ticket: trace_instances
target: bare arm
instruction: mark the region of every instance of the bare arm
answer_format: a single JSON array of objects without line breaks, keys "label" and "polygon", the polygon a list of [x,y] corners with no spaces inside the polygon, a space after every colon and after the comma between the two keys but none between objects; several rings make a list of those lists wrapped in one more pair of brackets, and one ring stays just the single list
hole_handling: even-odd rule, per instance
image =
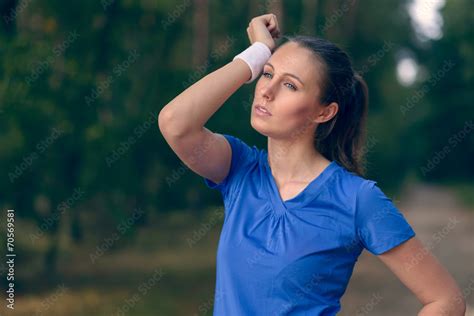
[{"label": "bare arm", "polygon": [[[235,59],[196,82],[176,97],[161,110],[158,119],[159,128],[165,139],[177,156],[193,171],[218,183],[226,177],[230,168],[231,156],[231,148],[224,136],[210,131],[203,126],[209,119],[237,89],[250,79],[252,74],[248,65],[240,59]],[[267,14],[252,19],[247,30],[251,43],[258,41],[265,43],[271,50],[274,43],[273,36],[277,37],[279,33],[276,18],[273,14]]]},{"label": "bare arm", "polygon": [[181,93],[162,109],[158,119],[160,131],[171,148],[177,155],[192,171],[217,183],[221,182],[226,176],[230,168],[231,157],[231,149],[226,139],[221,135],[210,131],[203,126],[208,120],[237,89],[251,76],[251,72],[247,64],[241,60],[236,59],[206,76]]},{"label": "bare arm", "polygon": [[236,59],[207,75],[189,87],[176,97],[161,110],[159,117],[159,125],[161,130],[176,136],[200,131],[209,119],[237,89],[243,85],[251,77],[251,72],[246,63],[239,59]]},{"label": "bare arm", "polygon": [[400,245],[378,256],[378,258],[388,266],[391,270],[416,296],[424,306],[419,312],[417,316],[442,316],[462,316],[465,314],[466,304],[461,291],[455,281],[449,273],[420,241],[415,236]]},{"label": "bare arm", "polygon": [[[217,70],[207,75],[181,93],[162,109],[162,113],[165,118],[161,120],[160,126],[172,125],[172,134],[182,134],[190,131],[200,131],[207,121],[240,86],[250,79],[252,74],[247,64],[240,59],[236,59]],[[264,43],[273,51],[275,44],[274,38],[279,37],[280,32],[275,14],[265,14],[252,19],[247,30],[248,36],[252,44],[257,41]],[[173,124],[169,124],[172,120]]]}]

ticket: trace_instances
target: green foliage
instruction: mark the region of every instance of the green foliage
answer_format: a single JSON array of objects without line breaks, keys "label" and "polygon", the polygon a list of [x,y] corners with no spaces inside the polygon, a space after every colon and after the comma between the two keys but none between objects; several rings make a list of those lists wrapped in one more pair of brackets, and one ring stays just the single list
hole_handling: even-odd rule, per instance
[{"label": "green foliage", "polygon": [[[0,204],[17,208],[19,216],[34,220],[38,224],[54,214],[63,215],[57,206],[70,197],[76,188],[83,188],[87,194],[68,208],[68,212],[82,212],[96,219],[114,217],[111,227],[128,216],[137,205],[151,212],[162,212],[185,208],[197,209],[218,198],[218,194],[207,189],[200,178],[183,165],[165,142],[157,127],[156,117],[161,108],[184,89],[210,72],[222,66],[249,44],[245,30],[252,15],[266,10],[273,1],[245,2],[210,1],[209,6],[209,59],[198,67],[191,62],[194,31],[192,1],[105,1],[66,4],[60,1],[29,2],[13,22],[4,22],[0,37],[1,46],[0,79],[0,162],[2,173]],[[380,2],[371,0],[350,2],[348,10],[343,10],[343,1],[318,1],[313,26],[303,28],[301,22],[308,13],[301,2],[285,1],[283,5],[284,34],[307,32],[326,37],[344,47],[354,60],[355,67],[368,81],[370,93],[369,137],[376,140],[368,150],[369,172],[367,176],[390,186],[398,185],[409,171],[415,171],[423,180],[450,179],[472,179],[474,172],[472,162],[474,140],[471,132],[426,175],[420,169],[473,117],[474,46],[472,2],[468,0],[448,1],[443,11],[445,23],[444,36],[423,46],[416,41],[405,7],[407,1]],[[396,79],[397,55],[401,48],[413,51],[428,74],[436,73],[447,59],[456,63],[405,116],[399,109],[426,81],[408,88],[401,86]],[[264,146],[264,139],[250,128],[248,107],[254,87],[243,86],[209,122],[208,127],[214,131],[238,135],[249,142]],[[212,55],[229,37],[233,38],[231,45],[216,55]],[[70,224],[79,236],[77,222]],[[12,7],[4,9],[3,16],[10,14]],[[54,137],[54,129],[60,130],[59,136]],[[48,232],[54,233],[56,228],[52,226]]]}]

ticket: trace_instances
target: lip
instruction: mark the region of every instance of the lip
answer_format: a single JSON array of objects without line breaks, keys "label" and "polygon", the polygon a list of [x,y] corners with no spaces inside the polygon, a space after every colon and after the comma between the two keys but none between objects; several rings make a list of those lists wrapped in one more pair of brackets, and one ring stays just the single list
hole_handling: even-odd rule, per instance
[{"label": "lip", "polygon": [[[272,115],[265,106],[262,106],[258,104],[256,105],[255,105],[254,109],[257,114],[266,116],[270,116]],[[264,111],[260,110],[262,109],[266,110]]]}]

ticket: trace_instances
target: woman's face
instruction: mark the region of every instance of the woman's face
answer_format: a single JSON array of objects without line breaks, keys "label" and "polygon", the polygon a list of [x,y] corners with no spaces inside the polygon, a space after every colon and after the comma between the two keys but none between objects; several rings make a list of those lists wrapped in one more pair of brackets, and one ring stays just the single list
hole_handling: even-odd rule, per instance
[{"label": "woman's face", "polygon": [[[324,107],[318,103],[320,93],[319,88],[321,80],[322,66],[308,49],[304,48],[293,42],[288,42],[279,47],[273,54],[265,65],[262,74],[256,84],[255,92],[251,115],[251,126],[260,133],[266,136],[274,138],[289,138],[295,135],[308,134],[313,135],[317,122],[318,117]],[[259,105],[264,106],[271,115],[260,115],[257,109]]]}]

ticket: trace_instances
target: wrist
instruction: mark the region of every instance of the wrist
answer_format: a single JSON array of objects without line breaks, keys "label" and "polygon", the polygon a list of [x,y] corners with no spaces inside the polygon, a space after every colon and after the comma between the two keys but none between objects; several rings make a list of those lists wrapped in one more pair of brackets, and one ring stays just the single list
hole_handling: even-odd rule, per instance
[{"label": "wrist", "polygon": [[263,43],[257,41],[250,46],[239,54],[234,57],[233,60],[238,58],[242,60],[247,64],[251,71],[251,78],[244,83],[248,84],[252,82],[259,76],[263,69],[264,65],[271,56],[272,53],[269,47]]}]

